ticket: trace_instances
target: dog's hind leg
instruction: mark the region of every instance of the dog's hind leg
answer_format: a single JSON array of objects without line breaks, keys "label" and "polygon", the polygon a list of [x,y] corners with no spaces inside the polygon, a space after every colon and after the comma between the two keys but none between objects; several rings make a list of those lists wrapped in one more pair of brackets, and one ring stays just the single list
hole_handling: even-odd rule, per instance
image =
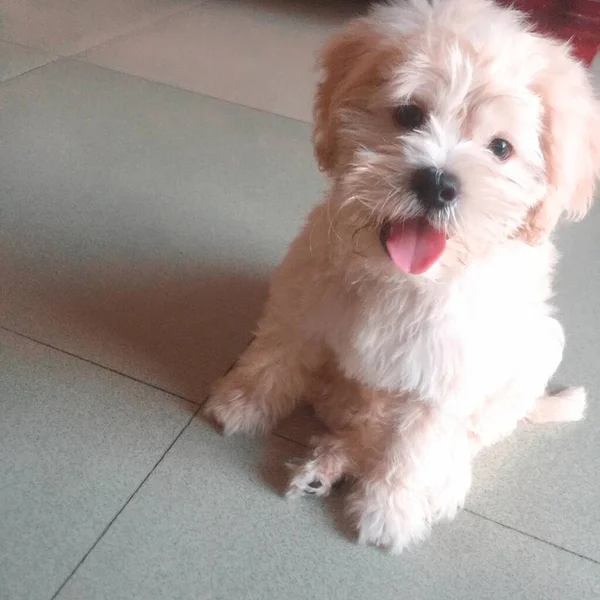
[{"label": "dog's hind leg", "polygon": [[568,388],[552,394],[545,395],[538,399],[534,409],[527,415],[526,420],[532,423],[571,422],[581,420],[584,416],[586,404],[586,394],[584,388],[580,387]]}]

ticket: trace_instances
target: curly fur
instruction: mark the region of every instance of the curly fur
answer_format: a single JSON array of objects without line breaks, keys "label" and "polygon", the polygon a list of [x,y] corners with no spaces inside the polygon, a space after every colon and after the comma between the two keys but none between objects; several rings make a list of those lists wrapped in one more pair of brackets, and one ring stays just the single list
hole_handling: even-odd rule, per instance
[{"label": "curly fur", "polygon": [[[322,54],[323,79],[316,94],[314,140],[317,161],[332,183],[326,199],[314,209],[272,279],[269,298],[254,340],[234,368],[216,386],[205,410],[229,432],[265,433],[304,396],[331,432],[317,443],[310,461],[296,470],[291,491],[324,494],[338,478],[348,474],[356,481],[347,503],[361,541],[398,551],[426,536],[433,521],[453,517],[468,492],[474,454],[512,432],[522,418],[537,422],[580,419],[586,396],[580,387],[549,396],[545,388],[562,359],[564,335],[549,303],[556,252],[549,236],[561,217],[581,218],[589,208],[600,161],[600,112],[585,71],[563,43],[532,33],[521,13],[497,6],[488,0],[411,0],[374,8],[369,16],[356,20],[330,42]],[[415,169],[423,166],[451,170],[461,181],[459,202],[428,217],[448,237],[445,251],[436,263],[422,275],[407,274],[396,268],[379,241],[382,224],[422,214],[423,209],[408,184]],[[427,109],[427,125],[414,132],[401,131],[392,119],[395,106],[413,101]],[[487,146],[497,135],[509,140],[516,152],[507,161],[498,161]]]}]

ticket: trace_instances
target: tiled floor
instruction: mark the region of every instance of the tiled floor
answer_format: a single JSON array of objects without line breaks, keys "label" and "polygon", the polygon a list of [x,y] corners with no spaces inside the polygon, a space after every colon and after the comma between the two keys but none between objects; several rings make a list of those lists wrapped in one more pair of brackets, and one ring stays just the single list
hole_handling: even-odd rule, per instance
[{"label": "tiled floor", "polygon": [[309,124],[314,52],[333,28],[361,9],[364,3],[275,0],[89,0],[0,0],[0,327],[0,600],[350,599],[477,600],[481,599],[582,600],[600,599],[600,378],[597,371],[600,277],[597,243],[600,209],[580,225],[564,230],[559,243],[564,255],[558,278],[558,301],[570,344],[558,379],[587,385],[592,400],[587,422],[570,426],[525,429],[480,458],[469,506],[455,523],[438,527],[430,541],[398,558],[350,542],[339,519],[339,500],[284,502],[279,495],[285,478],[283,462],[302,453],[307,431],[297,416],[266,442],[224,440],[196,416],[209,382],[223,372],[247,342],[264,297],[266,278],[324,186],[312,160]]}]

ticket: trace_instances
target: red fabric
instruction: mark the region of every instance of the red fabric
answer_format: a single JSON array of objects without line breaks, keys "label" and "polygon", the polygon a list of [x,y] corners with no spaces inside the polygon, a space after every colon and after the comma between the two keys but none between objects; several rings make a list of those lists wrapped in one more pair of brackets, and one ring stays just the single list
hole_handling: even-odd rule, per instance
[{"label": "red fabric", "polygon": [[530,15],[534,23],[536,23],[540,31],[545,32],[566,40],[570,40],[576,56],[589,65],[600,51],[600,1],[589,0],[504,0],[506,4],[514,5]]}]

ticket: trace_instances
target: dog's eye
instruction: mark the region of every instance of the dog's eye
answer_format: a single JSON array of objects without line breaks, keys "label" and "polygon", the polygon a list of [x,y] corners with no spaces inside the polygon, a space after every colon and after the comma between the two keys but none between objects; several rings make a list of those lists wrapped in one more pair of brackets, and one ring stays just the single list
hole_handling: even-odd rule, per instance
[{"label": "dog's eye", "polygon": [[422,109],[419,106],[412,104],[398,106],[395,111],[395,118],[398,124],[407,129],[412,130],[420,128],[425,123],[426,116]]},{"label": "dog's eye", "polygon": [[513,147],[508,141],[501,138],[494,138],[490,143],[488,147],[491,152],[498,158],[501,160],[505,160],[509,158],[513,151]]}]

